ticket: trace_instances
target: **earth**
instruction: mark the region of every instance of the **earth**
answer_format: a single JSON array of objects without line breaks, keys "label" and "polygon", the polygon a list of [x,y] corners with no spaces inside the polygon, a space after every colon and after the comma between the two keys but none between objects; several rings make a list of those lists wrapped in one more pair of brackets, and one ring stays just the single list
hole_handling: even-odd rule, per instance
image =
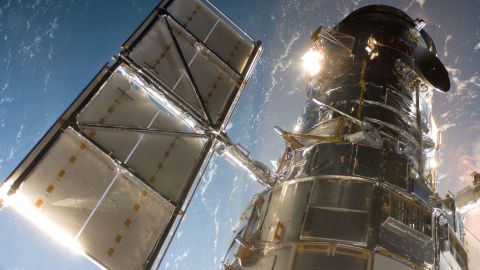
[{"label": "earth", "polygon": [[[360,0],[262,0],[222,1],[216,0],[215,4],[253,37],[263,41],[264,52],[228,126],[228,132],[232,139],[247,148],[254,158],[272,167],[283,149],[284,143],[274,131],[272,126],[277,125],[287,130],[292,130],[305,102],[304,83],[307,74],[301,69],[300,57],[309,49],[309,36],[319,25],[332,26],[355,9],[370,4],[388,4],[403,10],[413,18],[423,18],[427,24],[426,29],[436,43],[439,58],[444,62],[450,74],[452,89],[447,93],[435,92],[433,100],[433,113],[442,135],[441,155],[438,162],[440,183],[438,191],[442,196],[449,192],[453,193],[472,183],[471,172],[480,168],[480,2],[473,0],[453,1],[445,0],[388,0],[382,1]],[[118,53],[120,46],[157,4],[157,0],[88,1],[84,0],[0,0],[0,181],[4,180],[109,58]],[[245,173],[219,156],[214,156],[206,172],[171,245],[159,269],[220,269],[222,259],[232,239],[232,231],[243,209],[254,194],[263,189]],[[0,269],[97,269],[93,264],[56,244],[26,220],[7,208],[0,212]],[[473,234],[480,236],[480,210],[472,210],[466,217],[466,225]]]}]

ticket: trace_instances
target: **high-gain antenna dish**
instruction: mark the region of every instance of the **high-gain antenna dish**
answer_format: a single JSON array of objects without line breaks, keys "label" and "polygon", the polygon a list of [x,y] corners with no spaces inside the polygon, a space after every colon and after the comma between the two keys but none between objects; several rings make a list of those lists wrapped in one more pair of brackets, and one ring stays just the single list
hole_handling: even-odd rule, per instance
[{"label": "high-gain antenna dish", "polygon": [[416,66],[417,71],[424,81],[425,81],[433,87],[442,91],[447,92],[450,88],[450,81],[448,76],[448,72],[438,57],[437,57],[430,51],[428,49],[421,46],[417,46],[414,53],[414,59]]}]

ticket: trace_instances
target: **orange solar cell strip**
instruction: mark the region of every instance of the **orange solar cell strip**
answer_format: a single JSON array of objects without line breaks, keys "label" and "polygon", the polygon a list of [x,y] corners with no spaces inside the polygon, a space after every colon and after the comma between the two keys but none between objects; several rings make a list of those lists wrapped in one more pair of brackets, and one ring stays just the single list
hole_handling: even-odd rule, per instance
[{"label": "orange solar cell strip", "polygon": [[43,205],[44,201],[41,199],[37,199],[35,203],[35,205],[38,209],[39,208]]},{"label": "orange solar cell strip", "polygon": [[48,193],[52,193],[54,189],[54,186],[53,185],[49,185],[46,190]]}]

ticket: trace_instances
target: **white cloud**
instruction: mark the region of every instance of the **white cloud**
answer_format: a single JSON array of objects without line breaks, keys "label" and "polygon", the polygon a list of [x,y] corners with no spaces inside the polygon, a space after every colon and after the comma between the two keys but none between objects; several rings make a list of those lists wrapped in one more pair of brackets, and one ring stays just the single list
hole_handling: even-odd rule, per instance
[{"label": "white cloud", "polygon": [[423,8],[423,6],[426,2],[426,0],[416,0],[416,2],[421,6],[419,7]]},{"label": "white cloud", "polygon": [[296,32],[290,39],[291,40],[285,41],[280,35],[280,40],[283,45],[285,49],[278,59],[275,59],[275,64],[272,69],[270,73],[271,83],[271,87],[266,91],[265,95],[265,99],[263,103],[264,105],[268,103],[274,90],[275,90],[278,82],[276,78],[278,71],[282,72],[291,67],[292,61],[286,61],[290,51],[293,45],[300,37],[300,33]]},{"label": "white cloud", "polygon": [[447,50],[448,43],[452,38],[453,37],[450,33],[449,36],[448,34],[445,40],[444,47],[444,57],[447,57],[448,55],[448,48]]},{"label": "white cloud", "polygon": [[24,125],[23,124],[21,125],[16,137],[18,139],[20,139],[23,133]]},{"label": "white cloud", "polygon": [[[179,255],[174,258],[173,258],[172,254],[170,257],[172,258],[173,262],[172,261],[174,270],[175,269],[179,269],[179,263],[181,263],[184,259],[188,257],[190,250],[191,249],[186,249],[183,253]],[[167,262],[165,266],[165,269],[168,269],[170,266],[170,262]]]},{"label": "white cloud", "polygon": [[423,6],[426,2],[426,0],[412,0],[406,8],[404,8],[404,11],[408,11],[412,6],[415,2],[419,4],[422,9],[423,7]]},{"label": "white cloud", "polygon": [[220,207],[220,200],[216,207],[213,213],[212,212],[214,220],[215,232],[214,246],[214,250],[218,249],[217,248],[218,241],[219,235],[219,231],[220,221],[218,216],[218,212]]},{"label": "white cloud", "polygon": [[184,253],[178,256],[174,259],[175,264],[176,263],[180,262],[188,256],[190,249],[187,249]]},{"label": "white cloud", "polygon": [[202,200],[203,202],[204,195],[208,188],[210,184],[214,179],[218,169],[218,165],[215,162],[215,157],[213,157],[211,163],[211,168],[208,169],[208,172],[206,176],[202,182],[201,187],[200,186]]},{"label": "white cloud", "polygon": [[9,153],[8,158],[7,156],[6,161],[10,161],[14,156],[16,154],[17,150],[15,147],[11,147]]},{"label": "white cloud", "polygon": [[475,51],[480,50],[480,42],[479,42],[475,45],[474,49]]},{"label": "white cloud", "polygon": [[454,127],[458,124],[454,123],[447,123],[442,125],[437,129],[441,132],[443,132],[449,129],[450,128]]},{"label": "white cloud", "polygon": [[[479,73],[475,73],[469,78],[466,79],[462,78],[462,73],[460,69],[450,66],[446,66],[446,68],[451,77],[452,80],[455,86],[457,91],[453,94],[456,95],[461,95],[462,91],[466,90],[470,87],[476,88],[480,88],[480,75]],[[476,92],[472,91],[468,94],[472,95],[469,97],[474,97],[475,93]]]}]

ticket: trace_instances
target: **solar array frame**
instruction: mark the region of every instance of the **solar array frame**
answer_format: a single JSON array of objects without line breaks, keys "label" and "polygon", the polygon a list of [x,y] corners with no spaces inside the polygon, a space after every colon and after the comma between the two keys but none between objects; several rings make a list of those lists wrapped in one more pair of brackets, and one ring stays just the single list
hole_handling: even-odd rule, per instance
[{"label": "solar array frame", "polygon": [[[105,65],[97,74],[12,173],[4,183],[11,185],[9,196],[21,192],[28,178],[35,173],[36,168],[47,161],[49,153],[65,136],[78,137],[85,141],[82,145],[88,145],[103,154],[115,168],[117,174],[124,175],[126,180],[138,184],[168,203],[172,206],[172,214],[141,267],[146,270],[158,266],[184,214],[205,169],[214,151],[213,146],[216,140],[208,133],[212,131],[223,132],[243,90],[261,54],[261,42],[252,39],[214,6],[209,1],[191,0],[196,5],[211,12],[219,18],[210,32],[211,35],[219,21],[229,31],[233,31],[250,46],[243,63],[232,64],[225,60],[225,52],[218,53],[210,50],[206,43],[200,40],[170,13],[178,0],[162,1],[122,46],[122,52],[111,66]],[[170,24],[175,25],[175,30],[183,29],[184,35],[201,47],[202,51],[214,62],[218,69],[235,76],[239,80],[230,89],[223,106],[216,110],[212,121],[210,107],[201,104],[203,112],[180,96],[157,74],[151,72],[134,61],[130,55],[159,20],[164,20],[172,36],[178,54],[191,84],[195,85],[195,80],[175,37]],[[121,155],[104,146],[109,142],[100,142],[95,139],[96,130],[100,132],[105,130],[119,132],[135,132],[150,136],[164,135],[169,136],[187,136],[201,139],[203,143],[200,153],[179,196],[173,197],[163,194],[137,171],[128,165],[128,160],[121,160]],[[120,70],[128,70],[147,88],[161,96],[164,108],[169,107],[181,118],[186,115],[184,121],[190,123],[195,132],[186,132],[145,128],[126,125],[114,125],[101,118],[98,123],[85,123],[78,120],[94,100],[99,99],[102,90]],[[96,254],[86,254],[100,265],[107,268],[112,267]],[[110,190],[108,188],[98,200],[96,207],[104,207],[103,201]],[[86,227],[98,208],[94,208],[76,239]],[[46,204],[38,198],[34,204],[40,209]],[[50,194],[54,188],[50,184],[45,190]],[[57,177],[63,177],[65,171],[59,170]],[[115,251],[111,248],[106,252],[110,257]],[[203,103],[198,91],[194,89],[200,102]],[[138,212],[139,206],[135,202],[133,209]],[[159,111],[151,122],[153,123],[157,115],[164,115]],[[132,224],[127,217],[124,224]],[[115,241],[120,242],[122,238],[117,236]],[[116,176],[109,186],[114,186]],[[113,109],[109,106],[108,110],[111,114]],[[137,149],[133,149],[129,157]]]}]

